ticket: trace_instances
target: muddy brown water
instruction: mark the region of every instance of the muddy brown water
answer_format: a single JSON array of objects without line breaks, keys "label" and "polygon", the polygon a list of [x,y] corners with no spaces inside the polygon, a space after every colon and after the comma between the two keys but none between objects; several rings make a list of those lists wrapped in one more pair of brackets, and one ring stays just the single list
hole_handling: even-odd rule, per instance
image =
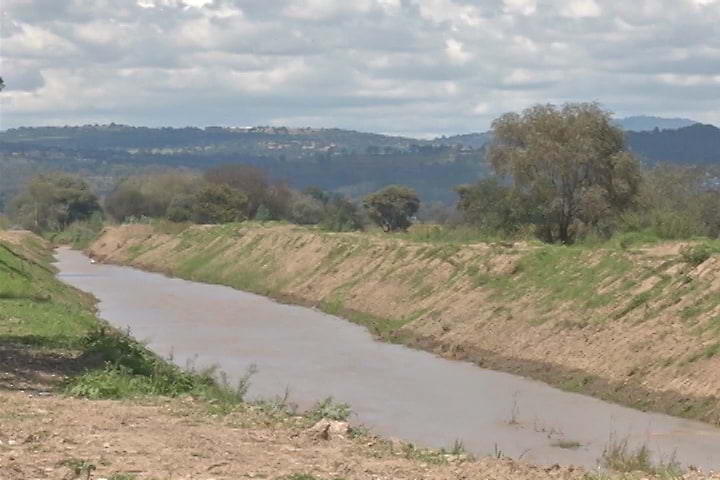
[{"label": "muddy brown water", "polygon": [[[289,390],[290,400],[303,408],[329,396],[353,406],[352,422],[364,425],[382,436],[395,437],[429,447],[448,447],[460,439],[468,451],[481,455],[501,454],[539,464],[561,463],[595,467],[611,437],[628,440],[633,445],[647,444],[657,460],[675,459],[685,466],[694,465],[706,470],[720,470],[720,429],[698,422],[634,410],[581,395],[566,392],[521,377],[483,369],[469,363],[442,359],[432,354],[374,340],[365,328],[312,309],[277,303],[267,298],[225,287],[176,279],[127,267],[91,263],[82,253],[62,248],[56,253],[60,279],[99,298],[100,316],[118,328],[129,328],[134,337],[146,341],[151,349],[183,366],[189,361],[200,367],[217,364],[232,380],[241,377],[252,364],[258,366],[249,391],[250,398],[274,398]],[[559,442],[578,442],[578,448],[560,448]]]}]

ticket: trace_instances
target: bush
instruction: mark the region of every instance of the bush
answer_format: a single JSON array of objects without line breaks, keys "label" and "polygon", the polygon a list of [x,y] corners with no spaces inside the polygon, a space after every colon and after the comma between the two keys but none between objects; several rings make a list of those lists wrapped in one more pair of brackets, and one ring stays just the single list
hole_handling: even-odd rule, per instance
[{"label": "bush", "polygon": [[194,196],[194,203],[192,209],[192,219],[195,223],[208,224],[214,224],[227,223],[245,220],[248,203],[247,195],[237,190],[234,190],[228,186],[223,184],[207,184],[200,189]]},{"label": "bush", "polygon": [[289,219],[293,223],[301,225],[315,225],[321,223],[325,215],[325,205],[320,201],[308,195],[295,193],[293,196],[290,208]]},{"label": "bush", "polygon": [[714,252],[709,246],[702,244],[697,245],[687,246],[681,249],[680,254],[685,262],[693,266],[697,266],[703,263],[710,258],[710,257]]},{"label": "bush", "polygon": [[240,403],[246,390],[250,374],[242,379],[236,390],[230,389],[225,381],[218,383],[213,374],[213,370],[198,373],[190,371],[185,371],[163,360],[129,337],[115,332],[108,333],[102,329],[88,335],[84,342],[84,356],[97,359],[105,365],[103,369],[91,370],[80,376],[67,381],[65,391],[70,395],[94,399],[113,399],[152,395],[176,396],[186,394],[190,394],[218,400],[225,404],[232,403]]}]

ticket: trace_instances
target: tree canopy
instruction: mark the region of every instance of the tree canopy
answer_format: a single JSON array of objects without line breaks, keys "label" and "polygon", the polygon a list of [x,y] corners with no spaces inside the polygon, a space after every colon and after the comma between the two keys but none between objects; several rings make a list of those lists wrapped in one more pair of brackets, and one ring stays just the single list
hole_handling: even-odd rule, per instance
[{"label": "tree canopy", "polygon": [[594,226],[611,216],[621,213],[632,205],[638,194],[641,179],[640,164],[634,156],[625,150],[624,132],[613,124],[610,114],[593,103],[570,103],[560,107],[549,105],[538,105],[525,110],[522,114],[507,113],[492,123],[493,140],[488,153],[490,163],[497,173],[510,178],[513,192],[538,209],[538,234],[544,241],[570,243],[574,240],[578,224]]},{"label": "tree canopy", "polygon": [[96,195],[85,181],[79,177],[61,173],[53,173],[37,176],[32,179],[13,201],[13,216],[16,221],[25,228],[38,232],[63,230],[73,222],[87,219],[96,212],[100,212],[101,208]]},{"label": "tree canopy", "polygon": [[363,203],[371,220],[380,226],[385,232],[404,231],[408,229],[412,223],[411,219],[419,209],[420,203],[419,199],[415,190],[403,186],[393,185],[384,188],[365,197]]},{"label": "tree canopy", "polygon": [[226,223],[245,220],[248,202],[247,196],[241,191],[233,189],[226,185],[222,184],[207,184],[200,188],[194,196],[192,210],[192,219],[195,223],[208,224],[213,224]]}]

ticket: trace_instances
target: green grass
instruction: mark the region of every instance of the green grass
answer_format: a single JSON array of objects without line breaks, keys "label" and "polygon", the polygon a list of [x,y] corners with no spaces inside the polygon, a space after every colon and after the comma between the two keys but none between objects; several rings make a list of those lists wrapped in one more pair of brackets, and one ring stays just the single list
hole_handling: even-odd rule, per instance
[{"label": "green grass", "polygon": [[[80,344],[82,338],[98,324],[93,312],[94,301],[91,297],[69,287],[55,279],[53,270],[47,262],[48,257],[44,256],[42,263],[33,261],[23,255],[18,247],[0,243],[0,341],[47,347],[74,348]],[[36,248],[33,244],[30,249]]]},{"label": "green grass", "polygon": [[64,244],[70,245],[77,249],[83,249],[88,247],[95,239],[104,226],[101,216],[95,216],[89,220],[75,222],[70,225],[62,232],[52,232],[46,235],[48,239],[57,245]]},{"label": "green grass", "polygon": [[[428,224],[415,224],[406,232],[393,233],[393,238],[398,238],[412,242],[438,244],[464,244],[505,242],[509,240],[508,236],[495,231],[491,231],[472,226],[452,226]],[[382,233],[377,233],[376,235],[388,236],[388,234]]]},{"label": "green grass", "polygon": [[[33,357],[38,361],[55,358],[60,355],[66,358],[69,377],[62,389],[70,395],[88,398],[123,398],[158,395],[173,396],[189,394],[226,405],[239,404],[246,390],[248,378],[243,378],[237,387],[229,386],[212,371],[196,372],[183,370],[165,361],[128,336],[111,328],[94,315],[94,298],[63,283],[54,276],[55,272],[49,263],[48,246],[36,238],[28,236],[20,247],[0,242],[0,343],[4,348],[17,350],[19,354]],[[44,248],[46,252],[42,255],[38,248]]]}]

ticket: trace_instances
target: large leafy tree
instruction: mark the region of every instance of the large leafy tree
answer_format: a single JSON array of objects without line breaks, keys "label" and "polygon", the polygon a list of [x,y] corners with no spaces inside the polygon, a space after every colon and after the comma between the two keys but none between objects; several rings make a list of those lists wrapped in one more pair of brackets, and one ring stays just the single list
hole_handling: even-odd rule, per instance
[{"label": "large leafy tree", "polygon": [[24,227],[37,232],[62,230],[70,224],[75,221],[88,219],[93,213],[101,211],[97,196],[86,182],[79,177],[62,173],[53,173],[35,176],[13,201],[13,211],[15,220]]},{"label": "large leafy tree", "polygon": [[510,176],[513,192],[537,208],[539,215],[538,225],[540,237],[549,242],[571,243],[574,239],[578,223],[592,226],[629,208],[637,197],[641,178],[640,165],[637,159],[626,151],[624,133],[611,121],[611,115],[594,103],[571,103],[560,107],[552,105],[538,105],[525,110],[522,114],[508,113],[495,120],[492,125],[493,141],[489,149],[489,161],[498,174]]},{"label": "large leafy tree", "polygon": [[226,185],[220,184],[207,184],[198,190],[194,196],[192,210],[192,219],[195,223],[212,224],[226,223],[245,220],[248,202],[247,196],[242,192],[233,189]]},{"label": "large leafy tree", "polygon": [[265,171],[254,166],[238,164],[229,164],[211,168],[206,171],[204,176],[207,181],[215,184],[226,185],[243,193],[247,198],[247,215],[250,219],[255,217],[260,206],[265,205],[267,209],[272,195],[271,183]]},{"label": "large leafy tree", "polygon": [[131,217],[162,217],[168,215],[169,208],[175,201],[176,207],[185,198],[192,195],[202,184],[202,180],[196,175],[180,171],[169,171],[157,174],[133,176],[122,180],[106,198],[104,203],[107,212],[119,221],[124,221]]},{"label": "large leafy tree", "polygon": [[496,177],[486,177],[472,185],[458,185],[455,190],[459,197],[457,208],[462,214],[464,221],[484,229],[491,231],[508,233],[517,230],[521,225],[533,222],[532,214],[534,209],[515,194],[510,185],[505,185]]},{"label": "large leafy tree", "polygon": [[419,209],[420,203],[417,193],[413,189],[403,186],[392,185],[384,188],[365,197],[363,203],[371,220],[378,224],[385,232],[404,231],[412,225],[411,219]]}]

